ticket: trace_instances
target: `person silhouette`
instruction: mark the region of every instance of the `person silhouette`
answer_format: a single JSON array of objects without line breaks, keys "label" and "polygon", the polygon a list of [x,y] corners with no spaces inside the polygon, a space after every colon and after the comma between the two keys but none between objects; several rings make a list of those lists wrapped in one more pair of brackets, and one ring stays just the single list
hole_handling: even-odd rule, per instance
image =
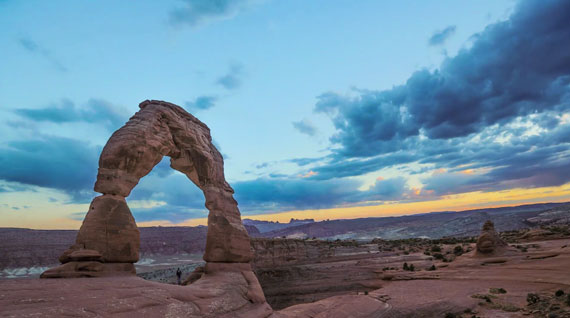
[{"label": "person silhouette", "polygon": [[177,278],[177,284],[180,285],[181,285],[181,276],[182,272],[181,272],[180,268],[177,268],[176,274]]}]

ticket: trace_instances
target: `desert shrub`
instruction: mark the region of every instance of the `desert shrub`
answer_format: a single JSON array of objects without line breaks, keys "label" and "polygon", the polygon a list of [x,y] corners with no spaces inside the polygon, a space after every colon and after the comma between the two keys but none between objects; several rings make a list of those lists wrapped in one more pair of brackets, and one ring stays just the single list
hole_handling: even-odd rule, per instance
[{"label": "desert shrub", "polygon": [[404,255],[409,255],[410,254],[409,251],[404,251]]},{"label": "desert shrub", "polygon": [[453,313],[446,313],[444,317],[447,318],[457,318],[457,315]]},{"label": "desert shrub", "polygon": [[410,264],[409,269],[409,271],[414,271],[415,269],[413,264]]},{"label": "desert shrub", "polygon": [[437,245],[433,245],[431,248],[431,251],[434,252],[441,252],[441,247]]},{"label": "desert shrub", "polygon": [[498,297],[491,295],[479,294],[475,294],[471,296],[473,298],[485,300],[488,303],[492,303],[492,298],[496,298]]},{"label": "desert shrub", "polygon": [[456,245],[453,251],[454,254],[458,256],[462,255],[464,252],[464,250],[462,246],[461,245],[457,245],[457,247]]},{"label": "desert shrub", "polygon": [[443,254],[439,253],[437,253],[433,254],[433,256],[434,258],[439,260],[443,260],[444,258]]},{"label": "desert shrub", "polygon": [[431,255],[430,251],[427,250],[422,253],[425,255],[429,255],[427,256]]},{"label": "desert shrub", "polygon": [[432,271],[436,270],[436,269],[435,265],[433,265],[427,269],[429,270],[427,271]]},{"label": "desert shrub", "polygon": [[555,294],[556,297],[560,297],[560,296],[564,295],[564,291],[559,289],[559,290],[556,291]]},{"label": "desert shrub", "polygon": [[527,296],[527,303],[530,305],[537,303],[540,299],[540,297],[535,293],[528,293]]},{"label": "desert shrub", "polygon": [[489,291],[490,293],[497,294],[505,294],[508,292],[503,288],[490,288]]},{"label": "desert shrub", "polygon": [[566,301],[566,303],[569,307],[570,305],[570,294],[567,294]]},{"label": "desert shrub", "polygon": [[403,265],[403,270],[407,270],[405,271],[409,270],[409,268],[407,263],[406,261]]}]

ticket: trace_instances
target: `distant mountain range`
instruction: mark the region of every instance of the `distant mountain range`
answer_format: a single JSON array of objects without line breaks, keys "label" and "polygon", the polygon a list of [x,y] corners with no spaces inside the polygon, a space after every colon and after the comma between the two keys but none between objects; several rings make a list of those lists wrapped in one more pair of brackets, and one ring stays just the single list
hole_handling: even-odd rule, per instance
[{"label": "distant mountain range", "polygon": [[[493,220],[498,231],[505,231],[537,226],[570,223],[570,203],[544,203],[501,208],[482,209],[456,212],[438,212],[405,216],[335,220],[316,222],[312,219],[297,220],[293,219],[288,223],[243,219],[244,224],[251,237],[263,237],[316,238],[333,240],[340,239],[371,240],[375,238],[396,239],[415,237],[438,238],[445,236],[473,236],[478,235],[482,225],[487,220]],[[28,268],[42,266],[51,266],[57,264],[59,255],[73,243],[77,234],[76,230],[37,230],[14,228],[0,228],[0,271],[9,268]],[[141,227],[141,259],[163,255],[170,256],[174,255],[203,253],[205,246],[207,226],[196,227]]]},{"label": "distant mountain range", "polygon": [[392,239],[401,239],[413,237],[436,238],[447,236],[471,236],[478,235],[482,224],[487,220],[492,220],[499,231],[514,230],[533,226],[550,224],[553,218],[563,223],[570,221],[570,203],[547,203],[524,205],[512,207],[492,208],[471,210],[456,212],[449,211],[445,212],[436,212],[404,216],[334,220],[317,222],[309,222],[305,224],[293,226],[289,225],[279,229],[250,234],[255,237],[279,237],[300,238],[343,239],[370,240],[375,238]]}]

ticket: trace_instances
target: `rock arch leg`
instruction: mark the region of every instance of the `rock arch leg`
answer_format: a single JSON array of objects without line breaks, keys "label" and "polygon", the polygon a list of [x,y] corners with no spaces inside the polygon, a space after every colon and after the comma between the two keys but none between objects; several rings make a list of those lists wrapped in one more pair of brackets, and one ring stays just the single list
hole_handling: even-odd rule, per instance
[{"label": "rock arch leg", "polygon": [[148,174],[157,163],[165,156],[171,157],[171,167],[183,173],[205,193],[206,206],[209,211],[207,240],[204,260],[210,263],[248,263],[252,258],[249,237],[242,223],[237,203],[233,197],[233,190],[225,180],[223,168],[223,158],[213,144],[208,127],[179,106],[161,101],[145,101],[139,105],[140,109],[127,123],[113,134],[101,153],[95,191],[103,194],[94,198],[77,236],[76,243],[60,257],[61,266],[44,272],[41,277],[68,277],[101,276],[130,273],[134,273],[133,263],[138,262],[140,241],[138,229],[125,200],[141,178]]}]

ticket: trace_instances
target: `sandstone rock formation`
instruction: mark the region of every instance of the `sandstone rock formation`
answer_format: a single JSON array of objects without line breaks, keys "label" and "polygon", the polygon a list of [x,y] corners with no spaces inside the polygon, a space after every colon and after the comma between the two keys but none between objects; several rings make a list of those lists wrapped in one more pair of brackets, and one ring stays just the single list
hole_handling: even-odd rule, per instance
[{"label": "sandstone rock formation", "polygon": [[212,142],[209,129],[206,125],[180,107],[167,102],[146,100],[139,105],[140,109],[128,122],[111,136],[101,153],[95,191],[104,194],[94,198],[77,236],[75,244],[62,254],[60,261],[63,265],[42,273],[43,278],[68,277],[92,277],[135,273],[133,264],[139,260],[140,235],[134,219],[125,200],[142,177],[146,175],[166,156],[170,157],[171,167],[183,173],[204,192],[206,206],[209,211],[206,249],[203,257],[206,262],[241,263],[248,263],[252,257],[249,237],[241,221],[240,213],[233,195],[233,190],[225,180],[223,166],[223,158]]},{"label": "sandstone rock formation", "polygon": [[476,246],[476,250],[477,254],[482,255],[492,255],[497,253],[503,250],[507,245],[500,237],[495,230],[494,225],[492,221],[488,220],[484,224],[480,235],[477,241]]}]

